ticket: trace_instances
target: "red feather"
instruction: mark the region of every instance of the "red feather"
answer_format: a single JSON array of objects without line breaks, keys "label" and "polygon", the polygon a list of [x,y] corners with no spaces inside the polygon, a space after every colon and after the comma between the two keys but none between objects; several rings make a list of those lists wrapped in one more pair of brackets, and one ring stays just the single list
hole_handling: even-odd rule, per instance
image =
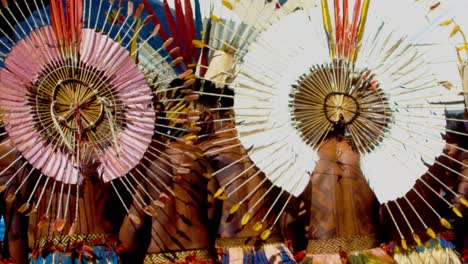
[{"label": "red feather", "polygon": [[192,40],[195,39],[195,27],[194,20],[193,11],[190,0],[185,0],[185,17],[188,33],[189,31],[189,35]]},{"label": "red feather", "polygon": [[359,20],[360,14],[361,4],[361,0],[356,0],[354,10],[352,26],[351,33],[352,31],[351,39],[352,43],[351,44],[352,46],[356,45],[356,38]]},{"label": "red feather", "polygon": [[343,7],[342,28],[341,37],[343,44],[342,48],[343,48],[342,52],[343,52],[345,56],[348,49],[348,35],[347,33],[349,24],[348,19],[348,0],[344,0],[342,1]]},{"label": "red feather", "polygon": [[58,25],[61,29],[62,35],[62,39],[63,43],[62,44],[66,46],[69,42],[69,32],[67,31],[67,27],[66,25],[67,23],[63,5],[63,2],[60,0],[57,1],[58,5],[58,13],[60,17],[60,24]]},{"label": "red feather", "polygon": [[[142,0],[142,2],[148,14],[150,14],[152,20],[155,25],[161,25],[161,23],[155,12],[151,7],[148,2],[148,0]],[[159,34],[164,41],[167,41],[169,38],[167,34],[163,28],[161,27],[159,30]]]},{"label": "red feather", "polygon": [[182,9],[182,5],[180,0],[176,0],[175,3],[175,10],[177,25],[178,29],[180,29],[179,34],[180,32],[181,40],[181,41],[183,45],[182,49],[183,47],[182,55],[186,61],[189,59],[189,52],[191,44],[191,42],[189,34],[185,20],[184,14]]},{"label": "red feather", "polygon": [[334,0],[334,8],[335,26],[335,42],[337,46],[337,52],[339,55],[339,51],[341,50],[341,36],[342,36],[341,32],[341,28],[340,9],[339,0]]},{"label": "red feather", "polygon": [[[61,47],[65,47],[69,48],[73,45],[76,45],[80,41],[82,25],[82,13],[83,9],[82,5],[82,1],[78,0],[67,0],[66,3],[65,9],[61,0],[52,0],[50,4],[51,15],[52,21],[52,26],[57,40]],[[76,52],[78,50],[72,49]]]},{"label": "red feather", "polygon": [[163,3],[164,10],[167,22],[168,22],[169,29],[172,37],[174,38],[174,42],[176,46],[181,47],[181,43],[178,35],[176,25],[171,13],[171,10],[167,2],[167,0],[164,0]]},{"label": "red feather", "polygon": [[70,8],[68,16],[69,16],[69,21],[71,22],[70,29],[72,36],[72,41],[75,43],[79,43],[81,35],[82,23],[81,19],[83,14],[82,13],[83,10],[82,1],[78,0],[71,0]]},{"label": "red feather", "polygon": [[57,0],[52,0],[50,4],[52,22],[52,26],[54,30],[55,36],[57,40],[60,45],[63,44],[62,19],[62,15],[59,8]]}]

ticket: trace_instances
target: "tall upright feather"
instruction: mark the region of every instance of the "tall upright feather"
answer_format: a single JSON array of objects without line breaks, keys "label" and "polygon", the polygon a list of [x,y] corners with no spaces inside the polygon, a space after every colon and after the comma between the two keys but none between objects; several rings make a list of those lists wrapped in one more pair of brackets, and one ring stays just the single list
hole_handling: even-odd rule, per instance
[{"label": "tall upright feather", "polygon": [[201,13],[200,3],[199,0],[195,0],[195,37],[196,39],[200,39],[201,37],[201,31],[203,27],[203,23]]},{"label": "tall upright feather", "polygon": [[83,3],[79,0],[67,0],[64,8],[62,0],[52,0],[50,4],[52,24],[55,36],[62,52],[63,59],[73,58],[74,62],[77,62],[79,53],[78,49],[81,36],[82,23]]},{"label": "tall upright feather", "polygon": [[[161,25],[161,22],[155,12],[151,7],[148,1],[149,0],[142,0],[142,2],[144,6],[147,13],[151,15],[151,18],[154,24],[157,25]],[[165,30],[161,27],[159,30],[159,34],[164,41],[166,41],[170,38],[167,34]]]},{"label": "tall upright feather", "polygon": [[327,0],[322,0],[322,17],[325,30],[327,35],[329,51],[331,57],[334,57],[335,52],[335,41],[333,29],[331,22],[331,19],[329,10]]},{"label": "tall upright feather", "polygon": [[167,1],[168,0],[164,0],[163,3],[164,12],[165,14],[166,20],[168,23],[169,28],[171,35],[174,39],[174,42],[177,47],[181,47],[181,43],[180,39],[178,35],[176,24],[172,15],[172,13]]},{"label": "tall upright feather", "polygon": [[182,55],[186,61],[188,58],[188,52],[190,48],[191,44],[191,40],[189,37],[189,35],[184,15],[182,8],[182,5],[180,0],[175,0],[175,11],[176,23],[181,44],[182,44],[181,49],[182,47]]},{"label": "tall upright feather", "polygon": [[[361,12],[361,14],[357,31],[356,42],[357,47],[358,47],[360,42],[362,39],[366,22],[367,18],[368,11],[370,2],[370,0],[364,0],[363,6]],[[353,55],[353,61],[356,61],[358,53],[358,48],[356,48]]]}]

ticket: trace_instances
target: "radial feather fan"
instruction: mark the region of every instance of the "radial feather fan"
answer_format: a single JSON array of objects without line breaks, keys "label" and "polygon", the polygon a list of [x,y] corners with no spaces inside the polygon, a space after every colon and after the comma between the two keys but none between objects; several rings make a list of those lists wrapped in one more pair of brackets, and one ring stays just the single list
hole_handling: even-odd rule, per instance
[{"label": "radial feather fan", "polygon": [[[191,75],[178,52],[158,35],[161,25],[152,23],[152,15],[146,13],[143,4],[138,5],[132,1],[51,0],[49,6],[40,1],[33,1],[25,4],[26,12],[14,1],[20,11],[15,16],[6,1],[0,14],[9,23],[0,42],[2,47],[0,77],[0,107],[4,129],[2,146],[13,146],[1,159],[11,162],[0,174],[15,167],[27,174],[15,173],[1,187],[2,191],[11,186],[18,188],[6,199],[11,202],[19,192],[26,192],[26,202],[18,211],[33,213],[37,211],[39,206],[46,206],[45,213],[40,219],[38,227],[43,227],[45,222],[55,222],[56,231],[62,231],[67,220],[78,221],[80,195],[84,178],[95,175],[104,183],[111,183],[125,207],[125,203],[114,183],[120,183],[132,196],[139,185],[137,176],[148,181],[148,177],[159,177],[157,173],[145,175],[139,171],[143,160],[147,160],[149,155],[159,160],[161,154],[154,154],[155,145],[166,145],[168,140],[179,140],[180,136],[190,137],[192,128],[191,99],[184,96],[190,93]],[[76,211],[70,210],[73,195],[76,200]],[[148,212],[151,205],[144,202],[139,205]],[[181,83],[172,83],[175,77],[182,79]],[[77,232],[76,227],[70,226],[70,233]],[[151,201],[158,201],[159,197],[150,197]],[[165,197],[164,190],[159,190],[160,195]],[[8,11],[13,19],[4,16]],[[163,171],[172,177],[172,172]],[[49,220],[50,215],[54,215],[55,219]]]},{"label": "radial feather fan", "polygon": [[[425,195],[418,195],[415,201],[406,199],[410,205],[406,211],[401,210],[403,201],[399,198],[422,192],[414,184],[422,184],[427,192],[438,192],[438,187],[431,182],[437,182],[441,188],[459,198],[466,206],[466,200],[441,181],[428,167],[434,165],[453,171],[436,157],[442,156],[451,159],[461,166],[465,166],[442,152],[445,142],[441,135],[452,132],[461,133],[445,128],[445,109],[461,109],[448,103],[453,94],[446,90],[452,84],[445,79],[433,60],[436,53],[423,44],[437,33],[431,32],[437,22],[427,20],[427,15],[419,4],[406,1],[398,1],[388,6],[384,3],[373,1],[322,1],[315,8],[297,10],[293,13],[272,19],[248,46],[236,51],[244,56],[236,65],[236,71],[229,86],[234,89],[233,106],[221,106],[219,110],[233,110],[236,134],[225,141],[237,142],[217,151],[232,149],[241,145],[248,153],[234,162],[239,164],[250,158],[273,184],[296,197],[302,193],[319,158],[317,152],[326,139],[337,135],[350,136],[355,149],[360,155],[361,168],[383,207],[392,216],[401,215],[402,220],[407,219],[407,215],[414,214],[421,220],[430,237],[434,232],[426,223],[433,215],[422,215],[414,208],[417,201],[432,210],[442,223],[448,222],[434,208],[435,201],[429,201]],[[397,226],[410,230],[417,244],[419,239],[413,226],[408,221],[394,222]],[[449,200],[439,195],[438,199],[453,209],[456,215],[461,215]],[[224,198],[224,185],[215,196]],[[237,175],[240,179],[252,166]],[[402,241],[406,241],[403,233],[398,229]],[[412,19],[411,26],[402,18]],[[450,45],[444,45],[446,50],[450,50]],[[467,150],[459,147],[463,153]]]},{"label": "radial feather fan", "polygon": [[[201,48],[200,57],[195,59],[195,74],[198,79],[194,86],[195,92],[199,97],[195,103],[197,108],[201,113],[200,121],[196,123],[202,128],[195,143],[201,148],[207,159],[211,161],[216,171],[210,175],[219,183],[220,188],[213,194],[215,198],[223,200],[222,225],[230,225],[241,224],[243,230],[256,233],[261,232],[262,239],[266,239],[270,236],[272,227],[280,220],[273,209],[281,205],[280,200],[272,198],[279,193],[278,198],[285,193],[269,183],[262,172],[256,169],[238,140],[234,126],[235,120],[232,106],[234,97],[232,82],[237,76],[238,69],[247,53],[248,49],[264,29],[269,28],[270,22],[286,15],[293,7],[284,7],[276,1],[267,2],[263,1],[215,1],[211,3],[205,2],[201,9],[207,11],[202,13],[204,23],[201,38],[193,41],[195,45]],[[239,235],[245,234],[240,231]]]}]

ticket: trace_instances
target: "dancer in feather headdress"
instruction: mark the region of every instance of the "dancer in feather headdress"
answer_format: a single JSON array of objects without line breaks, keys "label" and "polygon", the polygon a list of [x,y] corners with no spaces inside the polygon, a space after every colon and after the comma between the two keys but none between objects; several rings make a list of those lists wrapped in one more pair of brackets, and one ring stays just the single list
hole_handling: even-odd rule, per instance
[{"label": "dancer in feather headdress", "polygon": [[[293,257],[286,246],[280,231],[279,224],[273,224],[277,216],[274,212],[280,209],[270,207],[276,199],[284,199],[279,190],[266,182],[266,178],[260,171],[253,169],[239,177],[240,173],[254,166],[248,159],[241,163],[237,162],[245,151],[241,146],[229,147],[240,143],[230,139],[234,128],[229,120],[222,125],[213,124],[209,135],[200,139],[198,145],[217,172],[213,176],[219,185],[229,184],[223,191],[227,194],[220,194],[219,186],[215,195],[220,220],[214,232],[217,234],[216,247],[222,263],[243,263],[247,261],[255,263],[292,263]],[[259,229],[262,224],[272,225],[269,236],[262,238]],[[215,115],[210,118],[221,118],[223,115]],[[241,203],[245,207],[239,207]],[[225,118],[231,115],[224,115]],[[209,122],[212,120],[204,120]],[[268,210],[276,210],[272,212]]]},{"label": "dancer in feather headdress", "polygon": [[[211,176],[219,186],[214,194],[219,220],[218,225],[213,227],[213,232],[216,236],[216,246],[221,263],[293,263],[293,256],[285,245],[279,228],[278,215],[274,213],[282,209],[277,206],[278,199],[287,199],[280,190],[269,183],[264,174],[255,167],[251,160],[244,158],[247,151],[235,137],[236,132],[232,108],[234,95],[231,83],[236,74],[236,67],[241,62],[247,48],[270,19],[287,13],[276,1],[266,4],[262,1],[223,1],[219,5],[213,4],[210,11],[210,17],[207,21],[204,39],[196,41],[202,48],[202,57],[197,65],[198,80],[194,88],[201,97],[196,102],[201,115],[202,130],[196,143],[213,166],[214,172]],[[269,232],[261,232],[262,226],[270,227]]]},{"label": "dancer in feather headdress", "polygon": [[[224,1],[217,3],[204,2],[203,7],[208,6],[210,14],[203,24],[200,15],[200,1],[195,1],[194,24],[183,22],[189,21],[192,13],[189,2],[185,1],[185,13],[179,1],[175,1],[175,21],[169,22],[170,36],[174,37],[174,42],[181,43],[185,62],[193,67],[198,80],[194,84],[194,95],[198,96],[196,102],[197,110],[201,113],[202,119],[195,123],[200,127],[199,138],[194,141],[217,171],[226,166],[226,170],[217,172],[208,177],[213,181],[226,183],[234,178],[238,172],[245,170],[233,164],[235,156],[246,151],[241,148],[223,151],[224,147],[229,147],[236,142],[223,140],[226,136],[222,131],[232,124],[232,117],[227,117],[226,123],[216,109],[219,101],[228,102],[233,95],[229,93],[228,85],[233,73],[234,62],[243,56],[242,50],[252,39],[254,34],[257,34],[257,29],[249,28],[256,23],[236,24],[232,10],[238,11],[237,8],[249,13],[250,19],[256,20],[251,16],[262,9],[272,11],[276,10],[274,4],[266,5],[261,1],[251,1],[237,2]],[[275,233],[272,237],[273,244],[267,247],[262,247],[263,241],[258,236],[258,231],[251,230],[257,221],[253,221],[241,231],[243,221],[240,212],[233,216],[234,210],[230,208],[234,206],[244,198],[255,196],[248,203],[252,205],[256,204],[252,210],[261,209],[265,214],[272,202],[269,198],[265,204],[261,201],[262,195],[270,191],[264,188],[258,189],[258,182],[263,184],[267,181],[263,177],[258,177],[246,185],[240,180],[231,186],[236,194],[231,198],[223,201],[221,207],[212,208],[218,216],[210,221],[209,229],[212,239],[222,237],[215,242],[225,262],[248,261],[262,261],[273,256],[279,261],[289,261],[292,257],[281,243],[281,238]],[[273,222],[275,215],[271,213],[267,222]],[[259,214],[251,217],[255,220],[264,216]],[[213,9],[224,15],[219,17],[215,15]],[[234,254],[229,257],[227,253],[230,247]],[[220,198],[216,192],[212,190],[211,195]],[[171,17],[170,13],[166,11],[165,18]],[[240,10],[237,15],[244,16]],[[195,28],[195,32],[190,31]]]},{"label": "dancer in feather headdress", "polygon": [[[222,112],[222,108],[233,106],[229,103],[233,96],[232,91],[228,86],[234,74],[235,65],[241,61],[244,49],[253,39],[261,28],[254,28],[255,21],[259,19],[259,26],[264,26],[266,19],[275,11],[276,3],[266,4],[262,1],[240,1],[236,2],[226,1],[209,3],[196,1],[194,10],[198,10],[208,7],[210,15],[201,23],[202,19],[195,14],[196,25],[182,24],[182,6],[175,0],[175,10],[176,21],[170,31],[170,36],[180,36],[178,41],[183,47],[184,61],[193,67],[198,80],[194,84],[194,94],[200,97],[196,101],[196,106],[202,117],[197,123],[201,129],[198,138],[195,142],[210,162],[218,172],[211,175],[211,179],[223,185],[228,184],[227,192],[233,191],[229,198],[220,200],[225,195],[220,195],[219,190],[211,194],[217,197],[215,203],[218,217],[218,223],[209,225],[212,237],[217,238],[216,245],[224,263],[246,261],[259,263],[268,259],[287,262],[292,260],[292,256],[282,243],[278,228],[273,229],[271,239],[264,241],[259,237],[259,223],[275,200],[265,178],[254,170],[245,174],[243,178],[236,177],[239,172],[243,171],[248,167],[252,168],[252,164],[247,161],[241,164],[236,164],[237,157],[245,152],[245,148],[232,146],[238,146],[238,142],[231,140],[224,140],[232,135],[233,118],[229,115],[230,111]],[[247,212],[248,207],[242,207],[237,213],[235,207],[239,208],[242,201],[251,206],[252,222],[242,215]],[[276,215],[272,212],[264,222],[273,223]],[[190,16],[190,10],[185,9],[185,16]],[[196,34],[190,33],[194,25]],[[265,186],[258,189],[260,183]],[[251,178],[244,184],[243,180]],[[186,9],[189,1],[185,1]],[[203,30],[203,35],[197,34]]]},{"label": "dancer in feather headdress", "polygon": [[[133,256],[129,261],[149,263],[209,263],[213,252],[211,237],[208,230],[212,220],[209,214],[208,196],[210,167],[198,149],[190,144],[195,138],[188,133],[200,130],[194,123],[198,121],[197,112],[192,108],[177,104],[169,104],[157,111],[159,121],[167,125],[171,123],[169,116],[179,113],[185,116],[174,130],[169,126],[162,126],[158,128],[159,133],[154,137],[147,153],[149,154],[142,163],[141,173],[146,175],[155,174],[147,181],[142,183],[136,191],[137,196],[146,197],[156,197],[161,189],[160,199],[153,201],[152,207],[142,208],[137,205],[143,201],[135,198],[129,209],[131,214],[124,221],[120,231],[120,237],[124,244]],[[199,96],[190,92],[193,82],[190,67],[199,50],[191,41],[195,36],[200,34],[195,25],[199,19],[199,8],[198,4],[193,10],[190,1],[185,1],[183,6],[181,1],[174,1],[174,9],[165,1],[158,3],[151,1],[142,1],[146,11],[152,15],[153,24],[158,24],[162,21],[167,22],[167,27],[161,27],[160,34],[163,40],[171,49],[175,44],[178,53],[182,55],[179,59],[189,68],[188,75],[180,75],[172,80],[169,87],[160,90],[155,93],[163,98],[163,93],[170,93],[179,87],[185,87],[181,91],[189,94],[185,101],[194,100]],[[164,12],[157,12],[159,3]]]},{"label": "dancer in feather headdress", "polygon": [[[186,78],[190,73],[178,57],[178,49],[169,49],[170,42],[158,38],[159,24],[151,24],[151,15],[145,14],[143,4],[136,6],[132,1],[54,0],[47,7],[41,2],[34,2],[37,11],[26,17],[25,13],[30,14],[30,5],[25,6],[29,12],[19,12],[19,16],[4,17],[6,12],[11,13],[9,1],[2,1],[3,7],[0,14],[7,22],[14,37],[5,34],[0,43],[7,52],[2,53],[2,67],[0,71],[0,107],[4,129],[2,146],[2,184],[0,188],[6,200],[11,234],[11,244],[22,245],[11,249],[17,263],[27,263],[26,229],[29,216],[33,245],[32,262],[43,263],[117,263],[119,259],[118,226],[126,214],[138,224],[138,215],[131,214],[128,205],[132,199],[139,210],[150,212],[152,207],[164,203],[165,185],[155,193],[136,193],[144,181],[149,183],[157,172],[149,170],[147,175],[142,173],[148,155],[154,155],[149,150],[156,137],[178,139],[178,132],[190,133],[191,122],[185,113],[166,114],[165,110],[174,107],[186,110],[191,103],[185,98],[186,86],[168,88],[173,78]],[[155,155],[157,160],[163,160],[160,155]],[[157,171],[163,168],[153,167]]]}]

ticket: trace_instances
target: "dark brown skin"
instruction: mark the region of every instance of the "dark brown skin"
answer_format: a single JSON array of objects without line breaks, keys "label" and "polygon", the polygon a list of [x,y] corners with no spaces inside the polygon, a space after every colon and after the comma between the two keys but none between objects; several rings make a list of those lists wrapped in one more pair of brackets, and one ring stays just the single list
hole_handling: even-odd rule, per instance
[{"label": "dark brown skin", "polygon": [[[135,223],[127,216],[120,230],[120,238],[130,252],[136,251],[138,244],[137,232],[148,233],[151,228],[151,240],[146,252],[148,254],[174,251],[197,250],[209,250],[212,243],[209,236],[207,224],[209,220],[207,199],[208,193],[208,180],[203,174],[210,171],[209,166],[195,147],[180,143],[168,143],[172,146],[161,150],[171,158],[162,155],[151,157],[152,163],[148,163],[148,170],[144,172],[153,185],[166,193],[169,199],[159,198],[164,203],[164,207],[153,205],[155,216],[151,217],[142,211],[135,200],[130,209],[131,214],[136,215],[142,220],[141,224]],[[145,188],[154,199],[160,197],[160,193],[143,179],[139,194],[144,197],[141,188]],[[156,176],[163,180],[177,196],[172,196],[159,181],[155,179]],[[178,173],[177,169],[166,164],[161,159],[177,167],[189,169],[189,173]],[[172,179],[160,169],[160,167],[176,177]],[[144,221],[150,221],[149,227],[144,225]],[[145,199],[147,203],[152,201]]]},{"label": "dark brown skin", "polygon": [[[111,189],[110,185],[102,183],[95,175],[95,165],[89,165],[85,176],[79,195],[79,218],[72,231],[71,227],[75,218],[76,186],[71,187],[68,215],[59,217],[65,220],[64,228],[58,231],[54,226],[56,219],[61,185],[58,181],[52,194],[53,181],[49,180],[48,184],[44,188],[45,177],[43,177],[31,201],[36,201],[43,189],[46,189],[37,210],[32,212],[29,217],[27,215],[36,204],[31,203],[31,209],[23,213],[17,211],[29,197],[33,187],[38,179],[38,175],[33,173],[16,196],[14,202],[6,202],[6,210],[7,235],[9,250],[12,260],[16,263],[28,263],[28,248],[34,248],[34,242],[41,238],[52,236],[72,234],[112,234],[114,228],[108,217],[109,209],[120,205],[112,206],[110,197]],[[26,166],[13,180],[3,194],[4,199],[16,191],[24,178],[28,175],[30,167]],[[9,180],[22,163],[19,162],[0,177],[2,183]],[[7,157],[1,160],[0,168],[5,168],[17,158],[18,153],[14,152]],[[12,141],[0,146],[0,156],[8,152],[13,146]],[[66,204],[68,185],[64,185],[64,190],[62,198],[62,210]],[[51,194],[52,195],[52,203],[48,217],[44,217]]]},{"label": "dark brown skin", "polygon": [[[466,199],[468,196],[468,156],[465,152],[465,155],[461,155],[461,162],[465,165],[461,170],[461,174],[465,176],[465,178],[459,177],[460,180],[457,191],[460,195]],[[460,229],[458,234],[459,240],[458,244],[459,249],[466,249],[468,245],[468,234],[466,228],[467,221],[464,217],[460,222]],[[465,206],[457,199],[455,206],[460,209],[463,214],[466,215],[467,210]]]},{"label": "dark brown skin", "polygon": [[460,161],[464,164],[464,166],[461,170],[461,174],[465,176],[465,179],[464,177],[460,177],[460,181],[458,187],[458,193],[465,198],[468,197],[468,157],[465,158]]},{"label": "dark brown skin", "polygon": [[[452,142],[450,143],[446,143],[444,147],[444,153],[452,158],[456,159],[464,165],[454,164],[460,167],[460,174],[465,175],[463,176],[468,176],[468,153],[461,151],[457,142]],[[458,176],[458,186],[456,192],[461,196],[466,198],[468,195],[468,180],[466,177]],[[461,204],[459,200],[455,201],[455,206],[464,212],[465,207]]]},{"label": "dark brown skin", "polygon": [[[12,202],[5,202],[5,213],[5,220],[7,233],[6,238],[8,245],[8,249],[12,260],[16,263],[28,263],[28,251],[26,230],[28,218],[23,214],[19,213],[17,210],[21,205],[24,199],[22,197],[18,197]],[[2,199],[5,200],[8,195],[13,194],[19,185],[19,179],[24,177],[25,172],[20,172],[11,182],[6,190],[2,194]],[[9,166],[11,163],[15,161],[19,154],[15,151],[0,159],[0,170],[2,170]],[[9,138],[5,138],[1,141],[0,150],[0,157],[6,154],[14,147],[14,143]],[[13,166],[0,176],[0,182],[3,186],[11,178],[19,167],[20,166]]]},{"label": "dark brown skin", "polygon": [[[241,226],[241,220],[243,216],[261,197],[268,189],[272,185],[267,181],[257,190],[254,195],[243,204],[235,214],[231,215],[230,212],[231,207],[238,203],[253,191],[264,179],[264,175],[260,173],[237,191],[231,195],[228,199],[221,202],[222,203],[220,224],[217,232],[219,237],[224,238],[249,238],[258,236],[261,231],[254,231],[253,228],[256,222],[262,219],[273,202],[271,196],[267,195],[255,208],[247,225]],[[213,154],[205,155],[213,166],[214,172],[229,165],[245,155],[246,151],[242,146],[239,146]],[[220,149],[229,145],[235,145],[239,143],[238,139],[224,141],[235,136],[235,131],[230,131],[212,135],[204,139],[198,143],[198,147],[205,153]],[[247,158],[244,162],[239,162],[214,177],[220,185],[229,181],[238,175],[253,163]],[[223,193],[227,194],[238,187],[259,170],[255,167],[228,186]],[[223,126],[215,126],[213,131],[220,131],[232,128],[232,124],[228,124]],[[269,227],[272,223],[276,214],[272,212],[263,227]],[[279,231],[275,227],[271,233],[276,235]],[[275,193],[273,190],[270,194]]]},{"label": "dark brown skin", "polygon": [[367,183],[363,175],[359,166],[359,154],[353,150],[349,139],[338,140],[334,137],[325,141],[318,151],[319,156],[319,160],[311,176],[311,180],[310,215],[309,230],[307,235],[309,239],[327,239],[331,238],[373,234],[376,232],[372,217],[372,207],[376,198]]},{"label": "dark brown skin", "polygon": [[[109,208],[115,208],[121,206],[117,200],[110,200],[110,194],[112,191],[110,184],[106,184],[92,177],[85,177],[79,195],[79,217],[72,231],[70,231],[75,220],[76,200],[76,186],[71,187],[69,206],[69,214],[65,219],[65,227],[60,231],[53,227],[57,217],[57,210],[59,201],[61,185],[57,183],[53,195],[53,199],[49,214],[47,223],[44,227],[35,229],[35,235],[36,239],[51,236],[73,234],[112,234],[114,229],[112,224],[107,216]],[[39,224],[39,221],[44,218],[49,200],[51,196],[52,183],[49,183],[45,194],[38,208],[36,223]],[[64,185],[64,193],[62,197],[62,211],[67,201],[68,185]],[[36,198],[42,190],[39,187],[35,194]],[[60,219],[63,219],[63,210]]]}]

